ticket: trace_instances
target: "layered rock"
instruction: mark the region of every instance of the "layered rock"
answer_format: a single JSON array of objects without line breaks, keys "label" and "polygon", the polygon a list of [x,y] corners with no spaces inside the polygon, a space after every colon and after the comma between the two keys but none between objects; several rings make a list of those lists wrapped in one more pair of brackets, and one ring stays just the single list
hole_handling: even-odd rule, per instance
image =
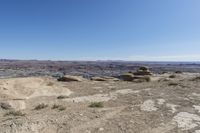
[{"label": "layered rock", "polygon": [[111,77],[105,76],[103,77],[92,77],[91,80],[96,81],[118,81],[120,80],[114,77]]},{"label": "layered rock", "polygon": [[141,67],[133,74],[136,75],[152,75],[152,74],[149,69],[148,67],[143,67],[145,66]]},{"label": "layered rock", "polygon": [[120,79],[124,81],[133,81],[134,77],[135,76],[131,73],[127,73],[120,75]]},{"label": "layered rock", "polygon": [[81,76],[76,76],[66,75],[57,79],[59,80],[57,81],[67,82],[71,82],[75,81],[80,82],[84,80],[85,79]]}]

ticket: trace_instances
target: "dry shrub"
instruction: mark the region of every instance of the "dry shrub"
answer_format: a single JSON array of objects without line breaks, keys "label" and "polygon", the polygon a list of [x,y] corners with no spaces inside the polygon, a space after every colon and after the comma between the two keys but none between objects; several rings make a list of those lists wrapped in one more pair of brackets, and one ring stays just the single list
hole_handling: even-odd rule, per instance
[{"label": "dry shrub", "polygon": [[43,103],[38,105],[33,109],[37,110],[40,110],[48,107],[48,105]]},{"label": "dry shrub", "polygon": [[25,113],[24,113],[20,111],[10,111],[4,115],[7,116],[12,116],[10,115],[15,116],[25,116]]},{"label": "dry shrub", "polygon": [[59,109],[57,110],[62,111],[66,110],[66,107],[65,107],[61,105],[54,104],[52,107],[52,109]]},{"label": "dry shrub", "polygon": [[5,110],[8,110],[12,108],[11,105],[10,105],[7,103],[0,103],[0,107]]},{"label": "dry shrub", "polygon": [[180,84],[173,82],[172,82],[167,85],[169,86],[178,86]]},{"label": "dry shrub", "polygon": [[56,98],[58,99],[64,99],[68,98],[68,96],[62,95],[61,95]]},{"label": "dry shrub", "polygon": [[94,108],[100,108],[104,107],[102,102],[92,102],[89,106],[89,107]]}]

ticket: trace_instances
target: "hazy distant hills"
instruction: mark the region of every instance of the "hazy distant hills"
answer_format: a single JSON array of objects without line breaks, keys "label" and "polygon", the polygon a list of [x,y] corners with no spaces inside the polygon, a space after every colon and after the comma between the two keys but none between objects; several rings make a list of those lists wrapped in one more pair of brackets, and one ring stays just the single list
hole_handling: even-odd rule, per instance
[{"label": "hazy distant hills", "polygon": [[52,61],[48,60],[44,61],[32,60],[13,60],[1,59],[0,62],[0,76],[14,76],[21,76],[42,75],[51,75],[67,73],[68,74],[81,75],[85,75],[89,76],[94,75],[99,75],[116,76],[123,72],[134,71],[139,67],[142,66],[147,66],[155,73],[161,73],[167,71],[171,71],[196,72],[200,72],[200,62],[147,62],[119,61],[111,61],[113,60],[107,61]]}]

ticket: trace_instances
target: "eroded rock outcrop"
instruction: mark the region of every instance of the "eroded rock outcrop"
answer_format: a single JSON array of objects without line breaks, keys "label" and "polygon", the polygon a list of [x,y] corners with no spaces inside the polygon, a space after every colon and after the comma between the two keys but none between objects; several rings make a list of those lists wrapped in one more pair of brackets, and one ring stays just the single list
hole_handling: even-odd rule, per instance
[{"label": "eroded rock outcrop", "polygon": [[75,81],[80,82],[84,80],[82,76],[77,76],[66,75],[57,79],[59,80],[57,81],[67,82],[71,82]]},{"label": "eroded rock outcrop", "polygon": [[152,73],[150,71],[148,67],[142,66],[144,67],[140,67],[134,74],[135,75],[152,75]]}]

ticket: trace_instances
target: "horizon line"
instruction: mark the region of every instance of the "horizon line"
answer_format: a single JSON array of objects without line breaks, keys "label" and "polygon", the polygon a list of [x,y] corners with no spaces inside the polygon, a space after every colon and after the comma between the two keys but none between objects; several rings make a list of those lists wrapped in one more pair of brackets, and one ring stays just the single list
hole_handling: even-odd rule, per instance
[{"label": "horizon line", "polygon": [[105,60],[104,59],[100,60],[85,60],[81,59],[77,60],[79,59],[74,60],[66,59],[67,60],[63,59],[24,59],[8,58],[0,58],[0,61],[4,61],[2,60],[9,61],[51,61],[60,62],[58,61],[66,62],[70,62],[68,61],[75,62],[151,62],[149,63],[154,62],[168,62],[177,63],[175,62],[180,63],[200,63],[200,61],[188,61],[170,60],[172,61],[168,60],[145,60],[147,61],[143,60],[113,60],[109,59]]}]

